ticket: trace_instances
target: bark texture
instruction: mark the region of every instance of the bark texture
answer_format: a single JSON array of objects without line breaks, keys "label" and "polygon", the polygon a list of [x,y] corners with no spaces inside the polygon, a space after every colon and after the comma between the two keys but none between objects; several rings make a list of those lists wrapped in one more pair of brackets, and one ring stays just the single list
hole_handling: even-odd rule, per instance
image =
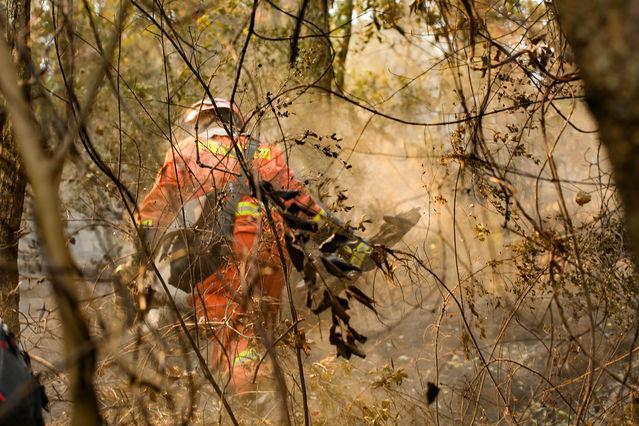
[{"label": "bark texture", "polygon": [[631,240],[636,264],[639,264],[639,191],[636,186],[639,182],[639,33],[636,26],[639,21],[639,0],[556,0],[555,4],[561,29],[572,48],[583,79],[587,103],[599,125],[600,138],[606,147],[613,167],[614,176],[625,213],[626,224]]},{"label": "bark texture", "polygon": [[336,27],[342,29],[341,34],[343,37],[339,43],[333,68],[334,69],[336,88],[339,92],[343,92],[346,69],[346,61],[349,49],[352,26],[352,16],[354,8],[354,4],[353,0],[347,0],[342,3],[338,12],[338,18]]},{"label": "bark texture", "polygon": [[330,90],[332,86],[332,82],[334,74],[332,64],[332,56],[331,41],[328,36],[330,30],[328,6],[328,0],[310,0],[306,15],[306,19],[315,26],[308,28],[309,35],[313,35],[312,41],[310,45],[313,52],[314,63],[312,64],[310,76],[314,80],[320,79],[316,84],[321,87]]},{"label": "bark texture", "polygon": [[[26,180],[17,153],[11,123],[6,119],[6,115],[3,109],[0,113],[0,248],[0,316],[14,332],[19,332],[19,293],[16,288],[18,284],[18,246],[19,232],[23,208]],[[11,0],[6,3],[6,20],[7,26],[6,37],[16,63],[19,77],[23,82],[29,80],[29,72],[26,63],[22,58],[29,53],[28,42],[29,34],[30,0]],[[24,85],[23,90],[26,98],[29,99],[29,85]]]}]

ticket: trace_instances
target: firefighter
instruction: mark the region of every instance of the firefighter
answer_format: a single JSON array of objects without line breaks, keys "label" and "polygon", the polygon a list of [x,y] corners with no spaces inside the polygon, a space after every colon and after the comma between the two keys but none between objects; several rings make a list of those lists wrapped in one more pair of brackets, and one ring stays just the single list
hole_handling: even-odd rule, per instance
[{"label": "firefighter", "polygon": [[[213,367],[230,370],[231,380],[237,393],[250,390],[256,362],[260,356],[256,335],[271,329],[279,309],[282,290],[285,283],[284,266],[277,247],[277,237],[282,238],[285,230],[283,218],[274,208],[267,216],[264,204],[254,196],[259,182],[266,182],[275,190],[286,191],[295,195],[286,200],[287,205],[294,203],[303,208],[307,218],[321,227],[326,225],[328,215],[290,170],[283,152],[272,145],[259,142],[240,132],[245,123],[239,108],[226,100],[218,98],[195,103],[185,116],[184,123],[194,129],[191,135],[170,148],[152,187],[140,206],[137,219],[145,243],[152,252],[164,250],[171,263],[170,283],[191,293],[190,300],[199,320],[216,325],[214,340],[221,343],[214,352]],[[182,235],[176,229],[188,229],[190,238],[164,238],[171,234]],[[242,168],[241,157],[246,161]]]}]

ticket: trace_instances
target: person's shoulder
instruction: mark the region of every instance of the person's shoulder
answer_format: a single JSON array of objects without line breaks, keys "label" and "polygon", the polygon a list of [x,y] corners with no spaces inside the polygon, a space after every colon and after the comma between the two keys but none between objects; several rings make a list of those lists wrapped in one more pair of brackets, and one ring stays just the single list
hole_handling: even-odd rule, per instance
[{"label": "person's shoulder", "polygon": [[188,152],[189,148],[193,146],[196,139],[194,136],[189,135],[179,140],[174,146],[169,148],[171,151],[171,149],[175,149],[180,152],[180,153],[185,154]]},{"label": "person's shoulder", "polygon": [[274,144],[269,142],[263,141],[259,141],[255,139],[251,138],[250,140],[257,145],[255,156],[256,159],[263,160],[267,161],[276,159],[277,157],[281,155],[281,150]]}]

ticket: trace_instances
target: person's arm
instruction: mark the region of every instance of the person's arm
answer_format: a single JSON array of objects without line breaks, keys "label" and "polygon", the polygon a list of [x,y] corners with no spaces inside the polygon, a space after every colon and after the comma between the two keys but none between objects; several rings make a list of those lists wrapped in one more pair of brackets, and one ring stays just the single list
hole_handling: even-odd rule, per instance
[{"label": "person's arm", "polygon": [[178,179],[175,173],[174,163],[169,163],[165,163],[158,173],[152,188],[144,198],[140,206],[137,219],[138,223],[143,226],[152,226],[157,227],[166,225],[172,221],[179,203],[178,192]]},{"label": "person's arm", "polygon": [[143,242],[152,251],[159,240],[159,236],[162,232],[174,219],[180,207],[180,202],[179,191],[184,189],[185,182],[183,169],[180,165],[175,163],[171,152],[169,151],[166,156],[164,164],[156,176],[153,186],[144,198],[140,206],[136,219],[139,226]]},{"label": "person's arm", "polygon": [[287,163],[285,154],[275,146],[261,145],[255,154],[254,161],[260,162],[258,168],[260,174],[260,178],[265,181],[271,183],[276,190],[295,191],[300,193],[293,198],[284,202],[285,206],[288,207],[293,204],[301,206],[305,212],[305,216],[322,228],[328,225],[330,220],[340,224],[340,221],[331,217],[329,212],[313,197],[303,183],[296,178]]},{"label": "person's arm", "polygon": [[298,191],[299,195],[284,203],[287,207],[294,203],[304,206],[306,212],[305,216],[318,224],[317,241],[323,241],[334,233],[339,233],[343,235],[347,235],[350,241],[339,248],[336,252],[342,259],[361,270],[371,270],[375,264],[369,259],[372,252],[372,244],[358,236],[338,218],[322,206],[310,193],[303,183],[296,178],[287,163],[286,157],[282,151],[274,147],[263,148],[263,156],[268,157],[268,161],[260,166],[261,178],[268,181],[278,190]]},{"label": "person's arm", "polygon": [[[295,203],[304,208],[296,215],[317,224],[318,230],[312,238],[319,243],[324,241],[334,233],[338,233],[347,236],[349,242],[341,246],[338,254],[346,261],[361,269],[365,260],[371,252],[371,245],[363,239],[355,235],[350,227],[322,206],[310,193],[303,183],[296,178],[287,163],[285,153],[274,147],[268,147],[269,151],[264,150],[265,156],[268,155],[268,161],[263,163],[259,169],[261,178],[271,183],[276,190],[298,191],[299,195],[285,202],[286,208]],[[257,160],[261,160],[258,156]]]}]

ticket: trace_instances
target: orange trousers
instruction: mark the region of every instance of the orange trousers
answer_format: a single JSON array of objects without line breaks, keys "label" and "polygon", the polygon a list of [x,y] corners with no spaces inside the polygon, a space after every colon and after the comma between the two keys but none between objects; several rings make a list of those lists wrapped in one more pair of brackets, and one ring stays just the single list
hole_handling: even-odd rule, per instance
[{"label": "orange trousers", "polygon": [[[257,343],[256,333],[272,331],[279,310],[281,294],[285,281],[282,265],[273,233],[267,226],[262,226],[260,217],[250,216],[240,216],[235,219],[233,239],[233,257],[227,265],[197,285],[194,304],[198,318],[205,318],[213,324],[215,331],[211,342],[213,367],[230,373],[230,382],[238,393],[250,391],[256,362],[264,351]],[[277,234],[282,236],[282,225],[277,225]],[[275,223],[281,224],[281,219]]]}]

